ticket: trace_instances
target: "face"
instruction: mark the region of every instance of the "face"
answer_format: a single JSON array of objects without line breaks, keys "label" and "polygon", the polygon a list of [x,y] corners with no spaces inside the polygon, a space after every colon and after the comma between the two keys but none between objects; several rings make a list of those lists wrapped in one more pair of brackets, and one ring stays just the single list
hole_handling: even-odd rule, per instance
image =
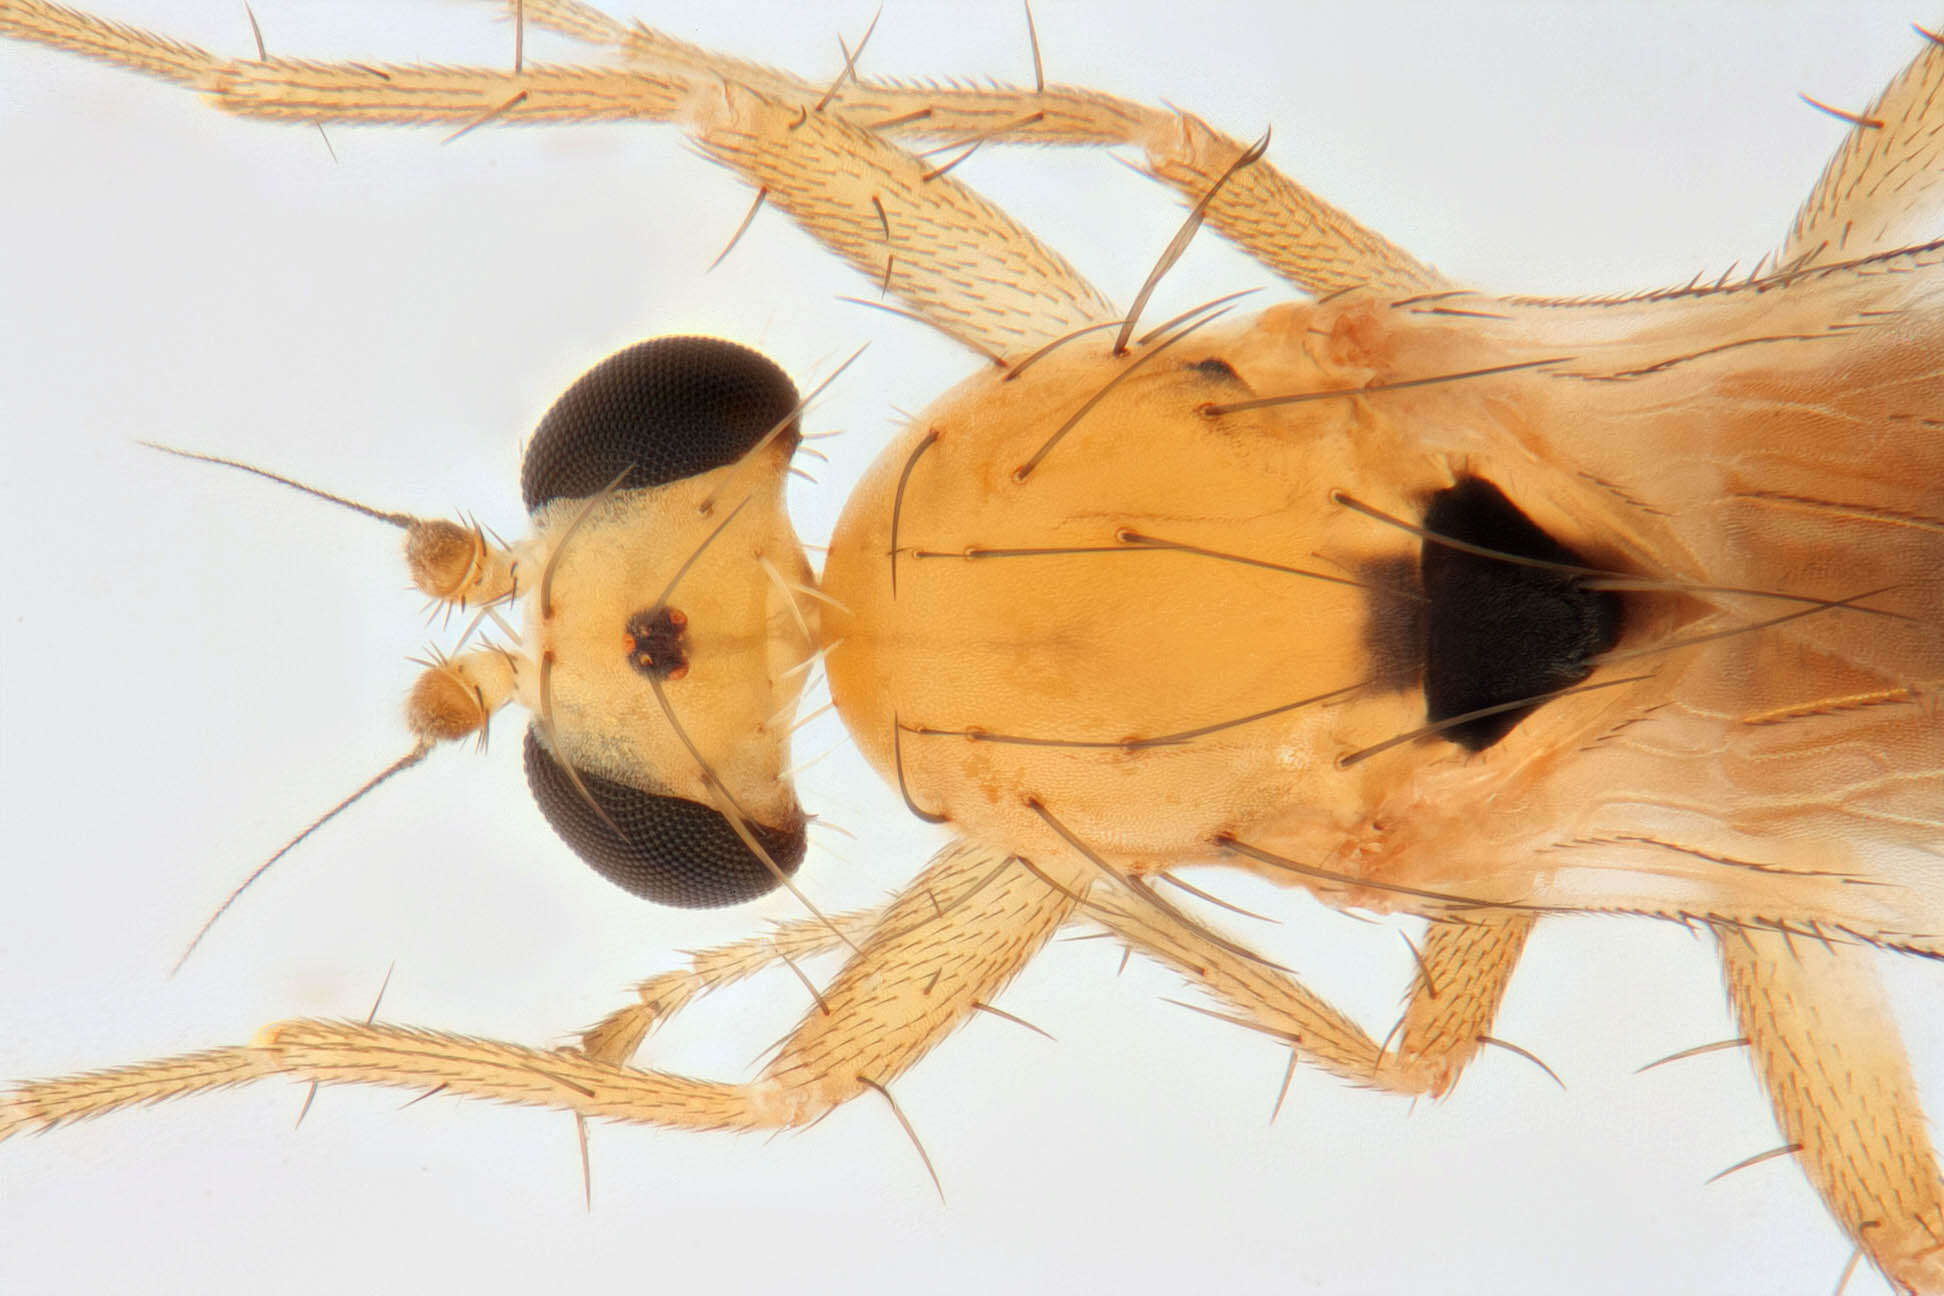
[{"label": "face", "polygon": [[[629,982],[800,911],[786,894],[724,912],[661,911],[620,893],[571,856],[528,803],[510,722],[483,757],[447,750],[334,822],[247,894],[175,979],[165,972],[221,898],[265,855],[410,744],[396,713],[428,637],[389,529],[246,478],[144,451],[138,438],[244,459],[372,504],[521,530],[519,446],[556,393],[598,358],[651,333],[714,332],[766,350],[807,390],[866,340],[872,347],[805,416],[830,464],[800,457],[791,508],[806,541],[825,538],[849,485],[899,422],[978,363],[914,324],[834,300],[865,287],[770,211],[709,275],[749,199],[658,127],[476,132],[441,148],[436,133],[288,129],[228,121],[184,93],[26,47],[1,45],[0,363],[12,593],[0,759],[9,915],[0,939],[0,1075],[48,1074],[236,1040],[286,1015],[363,1016],[390,966],[385,1019],[547,1042],[624,1002]],[[1487,1054],[1450,1100],[1414,1112],[1304,1070],[1270,1126],[1285,1057],[1273,1043],[1161,1002],[1179,983],[1097,942],[1053,945],[1000,1002],[1060,1042],[982,1016],[896,1087],[950,1197],[940,1209],[895,1121],[868,1100],[775,1144],[647,1130],[592,1129],[594,1214],[585,1211],[568,1118],[332,1090],[291,1134],[303,1090],[273,1083],[7,1145],[0,1185],[0,1287],[87,1287],[332,1288],[385,1271],[400,1285],[610,1279],[908,1289],[945,1263],[966,1290],[1067,1275],[1099,1284],[1312,1282],[1317,1288],[1632,1288],[1676,1272],[1699,1289],[1834,1282],[1848,1251],[1799,1175],[1777,1162],[1703,1188],[1705,1177],[1779,1141],[1743,1061],[1722,1053],[1634,1076],[1638,1064],[1730,1035],[1711,946],[1672,926],[1581,918],[1541,924],[1497,1029],[1559,1070],[1568,1093],[1511,1055]],[[1804,6],[1775,12],[1417,7],[1269,20],[1237,4],[1185,23],[1166,6],[1044,5],[1035,12],[1050,77],[1184,105],[1244,134],[1273,122],[1275,155],[1291,174],[1452,276],[1518,292],[1593,294],[1681,282],[1773,247],[1842,130],[1793,95],[1860,108],[1914,49],[1904,7]],[[991,152],[963,172],[1125,302],[1180,219],[1169,197],[1098,156]],[[865,905],[902,886],[934,847],[825,715],[796,735],[804,808],[856,837],[817,827],[799,881],[827,909]],[[1403,941],[1287,894],[1209,873],[1193,881],[1286,923],[1216,917],[1381,1030],[1411,973]],[[510,30],[464,8],[258,8],[273,53],[504,63]],[[864,61],[885,74],[1031,76],[1018,10],[890,6]],[[649,1050],[659,1066],[736,1075],[808,1005],[792,978],[704,1001]],[[830,74],[871,7],[742,6],[675,34],[740,55]],[[195,0],[128,2],[109,15],[236,53],[251,48],[242,21]],[[1923,1081],[1944,1077],[1935,971],[1886,958]],[[1168,279],[1154,318],[1264,279],[1207,238]]]}]

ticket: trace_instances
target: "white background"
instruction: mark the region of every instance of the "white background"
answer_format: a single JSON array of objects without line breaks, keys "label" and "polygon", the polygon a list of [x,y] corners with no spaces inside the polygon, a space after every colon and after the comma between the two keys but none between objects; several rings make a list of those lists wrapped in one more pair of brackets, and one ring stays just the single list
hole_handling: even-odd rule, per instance
[{"label": "white background", "polygon": [[[231,122],[180,91],[37,49],[0,44],[0,525],[8,596],[0,633],[0,1076],[44,1075],[245,1039],[258,1023],[299,1013],[359,1017],[394,962],[384,1017],[542,1044],[622,1003],[630,980],[795,911],[787,897],[717,914],[658,912],[611,889],[561,848],[526,800],[511,722],[486,757],[451,750],[357,808],[260,883],[173,981],[166,969],[228,888],[302,823],[406,747],[396,708],[428,633],[387,529],[241,477],[143,451],[139,437],[245,458],[384,506],[519,527],[518,447],[554,392],[607,351],[656,332],[714,330],[766,348],[807,385],[863,340],[873,346],[809,419],[852,464],[973,361],[915,326],[834,301],[861,286],[773,212],[706,278],[747,197],[657,126],[482,131],[442,148],[438,132],[331,131]],[[1505,1053],[1482,1056],[1450,1101],[1409,1107],[1304,1071],[1270,1126],[1284,1055],[1270,1042],[1160,1002],[1179,983],[1098,943],[1054,945],[1001,1001],[1060,1042],[981,1017],[895,1087],[945,1181],[944,1207],[882,1104],[859,1101],[807,1134],[766,1140],[597,1126],[589,1213],[568,1116],[330,1090],[293,1133],[302,1087],[274,1082],[0,1146],[0,1289],[8,1292],[448,1290],[1121,1290],[1830,1292],[1849,1248],[1786,1160],[1702,1182],[1779,1141],[1742,1058],[1728,1052],[1634,1076],[1641,1062],[1730,1035],[1709,945],[1670,925],[1584,919],[1541,925],[1497,1031],[1546,1058],[1570,1090]],[[1682,282],[1772,249],[1842,131],[1794,93],[1860,108],[1918,45],[1894,5],[1316,7],[1037,4],[1050,77],[1195,108],[1245,138],[1273,123],[1278,164],[1455,278],[1532,292],[1602,292]],[[959,174],[998,197],[1125,302],[1180,219],[1176,202],[1100,156],[984,153]],[[259,2],[265,36],[278,54],[505,63],[511,37],[483,5]],[[858,835],[820,834],[802,880],[835,907],[895,891],[930,848],[845,748],[803,778],[805,804]],[[1228,922],[1383,1031],[1410,967],[1398,935],[1214,875],[1198,879],[1288,919],[1269,931]],[[864,64],[873,73],[1031,76],[1018,6],[890,1]],[[640,15],[690,39],[825,77],[872,14],[873,0],[826,4],[650,4]],[[787,973],[703,1005],[654,1060],[733,1075],[804,1006]],[[249,29],[231,0],[120,0],[111,14],[244,56]],[[1929,1087],[1944,1079],[1938,969],[1887,957]],[[1153,316],[1262,278],[1206,238],[1170,282]],[[796,502],[806,538],[820,538],[854,468],[836,464]],[[804,731],[803,756],[842,742],[829,720]]]}]

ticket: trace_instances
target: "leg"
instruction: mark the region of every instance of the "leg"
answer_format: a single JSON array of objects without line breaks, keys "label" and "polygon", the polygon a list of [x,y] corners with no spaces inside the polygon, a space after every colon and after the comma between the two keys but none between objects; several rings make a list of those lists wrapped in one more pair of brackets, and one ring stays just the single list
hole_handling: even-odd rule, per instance
[{"label": "leg", "polygon": [[[1533,920],[1518,914],[1470,923],[1432,923],[1394,1049],[1380,1054],[1367,1035],[1324,1001],[1265,965],[1254,963],[1154,911],[1102,890],[1094,891],[1080,914],[1101,922],[1129,946],[1173,966],[1268,1033],[1302,1038],[1306,1056],[1340,1076],[1368,1085],[1375,1066],[1378,1086],[1389,1092],[1439,1097],[1448,1092],[1489,1031]],[[830,952],[841,944],[832,927],[808,918],[781,925],[766,935],[693,955],[690,968],[657,975],[636,987],[641,1001],[618,1010],[582,1034],[582,1052],[617,1065],[625,1064],[651,1030],[702,995],[786,962]],[[859,941],[880,921],[875,912],[835,916],[833,925]]]},{"label": "leg", "polygon": [[1778,261],[1781,266],[1838,263],[1925,243],[1935,238],[1940,197],[1944,197],[1944,146],[1940,146],[1940,128],[1944,128],[1944,41],[1926,32],[1922,50],[1854,123],[1798,214]]},{"label": "leg", "polygon": [[1488,1034],[1535,918],[1531,915],[1482,914],[1474,922],[1432,922],[1420,953],[1420,965],[1398,1033],[1396,1050],[1385,1055],[1382,1064],[1385,1089],[1440,1097],[1449,1091]]},{"label": "leg", "polygon": [[754,1129],[804,1125],[867,1088],[887,1085],[1007,983],[1072,912],[1078,894],[987,850],[954,843],[939,854],[910,889],[890,905],[857,953],[759,1078],[739,1085],[629,1068],[570,1049],[541,1050],[410,1028],[298,1020],[267,1027],[251,1044],[19,1087],[0,1096],[0,1139],[136,1105],[281,1074],[300,1080],[442,1090],[498,1101],[572,1111],[584,1116],[693,1129]]},{"label": "leg", "polygon": [[739,982],[776,964],[835,951],[847,941],[863,942],[882,919],[880,911],[833,915],[828,923],[812,918],[781,924],[762,936],[693,954],[688,968],[662,973],[636,985],[639,1002],[617,1010],[581,1034],[581,1052],[617,1066],[627,1065],[649,1032],[705,993]]},{"label": "leg", "polygon": [[1240,1014],[1240,1024],[1286,1041],[1300,1056],[1334,1075],[1357,1084],[1371,1084],[1379,1066],[1378,1045],[1357,1024],[1289,976],[1264,963],[1244,958],[1213,940],[1200,928],[1174,921],[1128,896],[1099,887],[1088,900],[1084,915],[1097,921],[1129,948],[1171,966],[1204,991]]},{"label": "leg", "polygon": [[1895,1287],[1912,1293],[1944,1293],[1944,1189],[1895,1022],[1869,962],[1875,951],[1855,945],[1829,945],[1775,933],[1743,929],[1722,932],[1720,944],[1731,1001],[1785,1139],[1834,1216]]},{"label": "leg", "polygon": [[1117,318],[1117,310],[1060,257],[997,208],[940,170],[837,113],[821,113],[732,85],[708,93],[695,107],[690,127],[702,152],[736,171],[831,250],[914,309],[933,326],[1001,362],[1025,357],[1048,342],[1087,325]]},{"label": "leg", "polygon": [[[631,119],[691,122],[708,153],[731,166],[875,282],[881,282],[946,332],[998,358],[1019,356],[1075,327],[1114,317],[1114,309],[1060,258],[954,180],[889,142],[891,138],[1140,146],[1152,173],[1194,201],[1202,197],[1244,150],[1241,144],[1193,117],[1073,87],[958,89],[849,78],[834,90],[702,50],[640,26],[626,26],[571,0],[537,0],[526,9],[534,21],[619,51],[621,67],[526,66],[514,71],[419,66],[232,60],[39,0],[0,0],[0,35],[37,41],[168,79],[206,93],[225,111],[282,121],[472,125]],[[1420,293],[1450,286],[1447,280],[1261,161],[1233,177],[1207,211],[1209,222],[1274,271],[1312,294],[1361,287]],[[934,304],[950,300],[967,273],[981,296],[997,306],[996,327],[932,315]],[[758,148],[764,168],[747,165]]]},{"label": "leg", "polygon": [[947,334],[998,361],[1018,358],[1079,327],[1117,317],[1114,308],[1061,257],[955,178],[839,114],[813,111],[817,99],[772,73],[753,88],[723,78],[743,65],[651,72],[644,67],[596,68],[534,65],[505,73],[488,69],[219,59],[205,51],[35,0],[0,0],[0,34],[37,41],[160,76],[201,91],[227,112],[286,121],[421,124],[466,128],[488,124],[640,119],[686,124],[705,153],[730,167],[835,252]]},{"label": "leg", "polygon": [[1450,1088],[1488,1030],[1531,923],[1523,915],[1474,927],[1434,923],[1404,1019],[1403,1039],[1396,1053],[1386,1053],[1359,1026],[1285,972],[1239,955],[1200,930],[1105,888],[1097,888],[1089,897],[1083,915],[1099,922],[1131,948],[1174,967],[1196,985],[1237,1012],[1241,1024],[1285,1040],[1304,1059],[1345,1080],[1399,1094],[1440,1096]]},{"label": "leg", "polygon": [[[1077,87],[1043,84],[1030,91],[999,86],[974,89],[902,84],[857,76],[841,79],[833,92],[697,49],[646,27],[622,25],[573,0],[525,0],[527,19],[615,51],[630,65],[661,71],[684,69],[723,77],[771,94],[817,99],[860,126],[914,140],[1142,147],[1151,173],[1192,202],[1199,200],[1241,155],[1246,146],[1191,115],[1137,104]],[[1274,272],[1316,296],[1362,286],[1390,292],[1423,293],[1455,285],[1262,161],[1231,178],[1206,214],[1211,224]]]}]

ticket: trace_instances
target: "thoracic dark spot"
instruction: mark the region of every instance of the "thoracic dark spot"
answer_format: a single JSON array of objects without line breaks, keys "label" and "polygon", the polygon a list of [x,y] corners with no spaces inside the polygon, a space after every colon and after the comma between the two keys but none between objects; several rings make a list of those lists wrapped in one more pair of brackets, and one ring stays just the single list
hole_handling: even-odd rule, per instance
[{"label": "thoracic dark spot", "polygon": [[1208,357],[1188,366],[1205,377],[1240,382],[1239,375],[1228,362],[1218,357]]},{"label": "thoracic dark spot", "polygon": [[1365,587],[1367,604],[1363,636],[1363,648],[1372,687],[1385,691],[1401,692],[1419,688],[1423,677],[1426,609],[1421,593],[1417,560],[1400,554],[1356,563],[1350,573]]},{"label": "thoracic dark spot", "polygon": [[[1447,728],[1442,735],[1472,752],[1494,745],[1541,703],[1510,705],[1573,686],[1590,674],[1594,659],[1618,642],[1625,607],[1618,594],[1587,588],[1584,576],[1465,551],[1427,538],[1419,554],[1422,585],[1427,601],[1424,687],[1428,722],[1436,723],[1495,706],[1507,709]],[[1480,478],[1466,478],[1434,496],[1422,523],[1429,533],[1512,557],[1577,567],[1588,566],[1582,557],[1552,538],[1515,507],[1496,486]]]}]

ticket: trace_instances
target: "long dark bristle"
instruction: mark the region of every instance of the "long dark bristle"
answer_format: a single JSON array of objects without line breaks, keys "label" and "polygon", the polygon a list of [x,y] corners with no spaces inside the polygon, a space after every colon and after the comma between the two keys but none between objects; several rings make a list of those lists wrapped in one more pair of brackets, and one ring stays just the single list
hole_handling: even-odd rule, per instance
[{"label": "long dark bristle", "polygon": [[190,451],[155,442],[140,440],[137,444],[183,459],[231,468],[256,476],[318,499],[403,529],[411,527],[418,519],[411,514],[381,510],[312,486],[246,462],[215,455]]},{"label": "long dark bristle", "polygon": [[171,975],[179,972],[215,924],[253,884],[281,859],[345,810],[397,774],[419,763],[432,749],[431,743],[420,743],[342,799],[277,849],[232,890],[199,929],[171,969]]},{"label": "long dark bristle", "polygon": [[1140,315],[1160,281],[1182,256],[1205,221],[1208,209],[1225,186],[1237,174],[1265,156],[1271,134],[1267,130],[1259,139],[1240,154],[1194,205],[1144,281],[1127,313],[1112,350],[1115,356],[1123,355]]},{"label": "long dark bristle", "polygon": [[1367,385],[1284,394],[1204,407],[1202,413],[1212,417],[1264,408],[1315,401],[1375,395],[1391,392],[1466,381],[1570,362],[1575,357],[1563,356]]}]

